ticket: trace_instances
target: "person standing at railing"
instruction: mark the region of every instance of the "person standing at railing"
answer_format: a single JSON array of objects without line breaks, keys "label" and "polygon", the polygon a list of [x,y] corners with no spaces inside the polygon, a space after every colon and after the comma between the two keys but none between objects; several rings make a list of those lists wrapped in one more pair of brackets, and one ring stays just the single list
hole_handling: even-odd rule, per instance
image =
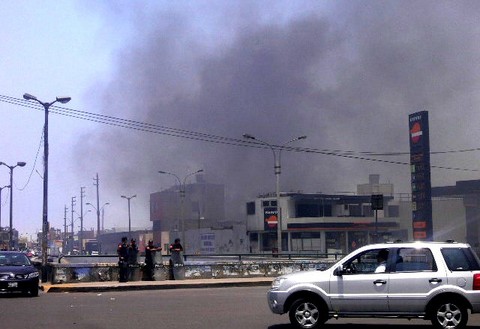
[{"label": "person standing at railing", "polygon": [[161,251],[163,249],[160,247],[155,247],[152,240],[149,240],[147,245],[145,248],[145,262],[146,280],[150,281],[154,281],[155,255],[157,251]]},{"label": "person standing at railing", "polygon": [[119,273],[119,282],[127,282],[128,280],[128,254],[129,248],[128,241],[127,237],[122,237],[121,243],[119,245],[118,243],[117,252],[118,256],[119,260],[118,259]]},{"label": "person standing at railing", "polygon": [[169,247],[169,248],[171,255],[170,262],[172,273],[171,277],[175,279],[176,277],[176,272],[175,270],[179,268],[184,266],[183,257],[182,258],[183,247],[180,242],[180,238],[177,238]]},{"label": "person standing at railing", "polygon": [[138,247],[136,243],[136,240],[132,238],[130,244],[128,248],[128,261],[129,265],[134,265],[138,264]]}]

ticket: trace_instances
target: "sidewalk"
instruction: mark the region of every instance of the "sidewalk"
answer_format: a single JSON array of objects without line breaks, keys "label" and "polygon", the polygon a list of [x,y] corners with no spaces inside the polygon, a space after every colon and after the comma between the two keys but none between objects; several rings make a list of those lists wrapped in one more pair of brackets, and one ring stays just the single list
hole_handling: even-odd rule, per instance
[{"label": "sidewalk", "polygon": [[274,278],[270,277],[254,277],[250,278],[233,278],[211,279],[196,279],[176,280],[154,281],[134,281],[123,283],[115,281],[75,283],[54,284],[44,283],[40,283],[40,289],[47,293],[62,292],[96,292],[117,291],[140,290],[178,289],[195,288],[233,287],[252,286],[270,286]]}]

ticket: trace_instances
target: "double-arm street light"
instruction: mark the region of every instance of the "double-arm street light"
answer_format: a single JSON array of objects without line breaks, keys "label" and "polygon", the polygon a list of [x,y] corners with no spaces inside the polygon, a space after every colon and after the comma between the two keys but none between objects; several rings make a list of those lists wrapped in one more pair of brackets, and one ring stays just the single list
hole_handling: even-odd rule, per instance
[{"label": "double-arm street light", "polygon": [[129,197],[122,195],[121,198],[127,199],[128,203],[128,212],[129,230],[129,238],[133,238],[131,236],[131,214],[130,201],[131,199],[136,197],[136,195],[131,196]]},{"label": "double-arm street light", "polygon": [[274,160],[274,171],[276,178],[276,191],[277,213],[277,244],[278,252],[281,253],[282,251],[282,213],[280,205],[280,185],[281,163],[281,154],[284,149],[286,145],[299,140],[306,139],[308,136],[300,136],[292,139],[285,143],[281,145],[275,145],[268,143],[253,136],[249,134],[244,134],[243,136],[244,138],[254,140],[270,148],[273,154]]},{"label": "double-arm street light", "polygon": [[[98,219],[100,212],[103,212],[105,206],[110,205],[110,203],[108,202],[104,203],[98,210],[92,203],[87,202],[86,205],[90,205],[91,207],[95,209],[97,216]],[[100,227],[99,223],[97,223],[97,240],[100,234],[103,229],[103,222],[102,225],[102,230]]]},{"label": "double-arm street light", "polygon": [[186,191],[186,182],[187,178],[193,175],[203,172],[203,168],[194,172],[187,174],[183,179],[183,181],[175,174],[169,172],[163,171],[158,171],[158,173],[163,174],[165,174],[174,176],[179,184],[180,192],[179,190],[180,195],[181,207],[181,212],[180,216],[181,224],[182,237],[181,239],[183,244],[184,250],[185,251],[186,249],[185,232],[184,203]]},{"label": "double-arm street light", "polygon": [[18,166],[23,167],[27,164],[24,162],[17,162],[17,164],[13,166],[8,165],[4,162],[0,162],[0,165],[4,165],[10,169],[10,205],[9,232],[9,249],[12,250],[14,246],[13,241],[13,187],[13,169]]},{"label": "double-arm street light", "polygon": [[[91,203],[87,202],[86,205],[90,205],[91,207],[95,209],[97,216],[97,235],[98,251],[101,252],[102,250],[102,248],[100,240],[100,235],[101,231],[100,228],[99,219],[98,221],[100,215],[99,215],[102,210],[102,217],[103,215],[103,211],[105,206],[110,205],[110,203],[105,203],[98,209]],[[102,223],[102,227],[103,229],[103,225]]]},{"label": "double-arm street light", "polygon": [[[27,93],[26,92],[23,96],[24,99],[30,101],[36,101],[44,107],[44,115],[45,119],[44,124],[44,164],[43,187],[43,204],[42,227],[42,265],[44,268],[47,264],[48,256],[47,258],[48,232],[48,165],[49,148],[48,139],[48,117],[49,109],[54,103],[59,102],[63,104],[67,103],[72,99],[69,97],[56,97],[55,101],[49,102],[43,102],[38,99],[34,96]],[[41,279],[47,279],[43,274],[44,277]]]},{"label": "double-arm street light", "polygon": [[[78,219],[80,219],[80,227],[78,239],[79,240],[80,254],[83,255],[84,253],[83,241],[84,239],[84,231],[83,226],[85,214],[91,211],[89,208],[86,212],[86,213],[83,211],[83,207],[81,207],[81,210],[79,215],[76,211],[74,211],[78,216],[77,220]],[[72,232],[72,236],[74,236],[74,224],[72,220],[71,226]]]}]

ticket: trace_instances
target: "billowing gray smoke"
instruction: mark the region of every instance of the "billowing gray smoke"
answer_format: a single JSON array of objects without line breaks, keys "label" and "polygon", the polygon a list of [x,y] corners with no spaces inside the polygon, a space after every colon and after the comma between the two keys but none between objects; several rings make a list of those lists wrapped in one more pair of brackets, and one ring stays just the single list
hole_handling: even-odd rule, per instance
[{"label": "billowing gray smoke", "polygon": [[[155,14],[131,16],[137,29],[134,39],[118,54],[116,76],[100,93],[102,100],[98,110],[105,114],[175,128],[241,139],[244,132],[274,144],[282,144],[297,136],[308,135],[307,140],[296,142],[295,146],[319,149],[382,152],[408,152],[408,114],[421,110],[429,110],[432,150],[457,150],[475,146],[478,133],[477,86],[479,82],[479,2],[436,1],[357,1],[307,2],[309,10],[273,19],[267,12],[289,7],[287,2],[220,2],[210,9],[215,20],[202,17],[202,13],[180,8],[159,8]],[[230,219],[238,219],[244,210],[245,202],[262,193],[275,191],[273,157],[270,150],[212,143],[118,128],[100,126],[95,133],[83,137],[75,154],[90,154],[78,161],[82,176],[88,163],[96,163],[105,194],[116,198],[127,191],[143,195],[148,202],[148,193],[169,187],[175,183],[172,177],[158,175],[158,169],[182,175],[204,168],[207,181],[225,184]],[[326,192],[355,190],[356,184],[367,182],[368,174],[379,173],[382,181],[394,182],[397,192],[409,192],[409,166],[300,152],[282,152],[282,191]],[[432,155],[433,165],[467,168],[478,168],[476,153]],[[432,174],[433,184],[454,184],[456,180],[476,178],[475,173],[440,169]],[[408,155],[380,159],[409,163]],[[379,157],[361,155],[370,159]]]}]

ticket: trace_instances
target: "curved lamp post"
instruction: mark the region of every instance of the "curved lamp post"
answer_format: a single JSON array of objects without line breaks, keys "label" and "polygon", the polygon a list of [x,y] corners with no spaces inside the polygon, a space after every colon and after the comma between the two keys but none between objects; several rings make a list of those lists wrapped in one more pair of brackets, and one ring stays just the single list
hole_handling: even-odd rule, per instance
[{"label": "curved lamp post", "polygon": [[131,220],[130,201],[131,199],[136,197],[136,195],[131,196],[129,197],[122,195],[121,198],[123,198],[127,199],[128,203],[128,213],[129,229],[129,237],[131,240]]},{"label": "curved lamp post", "polygon": [[10,201],[9,232],[9,249],[12,250],[14,246],[13,241],[13,187],[12,189],[13,183],[13,169],[18,166],[23,167],[27,164],[24,162],[17,162],[17,164],[13,166],[8,165],[4,162],[0,162],[0,165],[4,165],[10,169]]},{"label": "curved lamp post", "polygon": [[[42,227],[42,266],[46,266],[48,258],[47,254],[48,236],[48,168],[49,145],[48,142],[48,117],[49,109],[54,103],[59,102],[63,104],[67,103],[72,99],[69,97],[58,97],[52,102],[43,102],[41,101],[31,94],[25,93],[23,96],[24,99],[30,101],[36,101],[44,107],[45,116],[44,131],[44,164],[43,187],[43,204]],[[47,280],[46,276],[42,274],[42,281]]]},{"label": "curved lamp post", "polygon": [[257,141],[261,144],[265,145],[270,148],[273,154],[274,160],[274,171],[276,178],[276,196],[278,217],[277,222],[277,244],[278,252],[281,253],[282,251],[282,214],[280,204],[280,185],[281,163],[281,154],[287,144],[300,140],[308,138],[305,136],[300,136],[292,139],[285,143],[280,146],[275,145],[268,143],[253,136],[249,134],[244,134],[243,136],[245,139],[249,139]]},{"label": "curved lamp post", "polygon": [[201,173],[205,170],[201,169],[194,172],[188,174],[184,177],[182,182],[177,175],[170,172],[162,171],[158,171],[158,173],[163,174],[171,175],[175,177],[178,182],[180,187],[181,209],[181,217],[180,215],[181,222],[182,240],[184,251],[186,250],[185,232],[184,203],[186,191],[186,179],[191,176],[196,174]]}]

